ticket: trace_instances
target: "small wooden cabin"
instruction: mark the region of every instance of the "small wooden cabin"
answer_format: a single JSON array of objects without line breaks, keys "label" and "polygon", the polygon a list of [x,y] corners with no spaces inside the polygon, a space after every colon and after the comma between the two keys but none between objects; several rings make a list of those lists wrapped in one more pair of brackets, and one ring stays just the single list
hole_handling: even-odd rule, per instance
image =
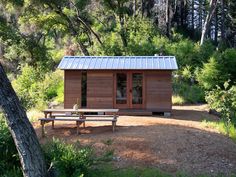
[{"label": "small wooden cabin", "polygon": [[64,108],[72,108],[78,99],[80,106],[86,108],[119,108],[122,114],[130,114],[134,113],[142,115],[151,114],[154,112],[162,112],[167,115],[171,113],[172,107],[172,71],[178,69],[175,57],[173,56],[64,56],[57,68],[64,70]]}]

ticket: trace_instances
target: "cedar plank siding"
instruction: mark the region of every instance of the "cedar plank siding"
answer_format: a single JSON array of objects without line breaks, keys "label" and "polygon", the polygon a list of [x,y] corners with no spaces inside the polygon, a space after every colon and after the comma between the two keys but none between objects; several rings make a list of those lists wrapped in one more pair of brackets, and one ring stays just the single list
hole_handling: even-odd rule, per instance
[{"label": "cedar plank siding", "polygon": [[171,75],[171,71],[147,71],[145,72],[146,84],[146,109],[158,112],[162,112],[167,111],[165,112],[170,112],[172,108],[172,88]]},{"label": "cedar plank siding", "polygon": [[92,71],[87,71],[87,107],[90,108],[113,108],[113,72],[111,71],[106,72]]},{"label": "cedar plank siding", "polygon": [[73,108],[73,105],[77,103],[77,99],[78,97],[80,103],[81,98],[81,71],[71,70],[65,70],[64,75],[65,79],[64,77],[65,84],[64,82],[64,108]]},{"label": "cedar plank siding", "polygon": [[[142,71],[144,74],[144,96],[143,94],[144,100],[144,104],[143,108],[149,110],[153,112],[171,112],[172,106],[172,100],[171,102],[172,92],[171,71]],[[126,73],[128,70],[124,71],[114,70],[108,71],[87,71],[87,108],[113,108],[115,99],[114,88],[114,75],[117,71]],[[64,108],[72,108],[76,102],[78,97],[81,102],[81,78],[82,74],[81,71],[71,70],[65,70],[65,82]]]}]

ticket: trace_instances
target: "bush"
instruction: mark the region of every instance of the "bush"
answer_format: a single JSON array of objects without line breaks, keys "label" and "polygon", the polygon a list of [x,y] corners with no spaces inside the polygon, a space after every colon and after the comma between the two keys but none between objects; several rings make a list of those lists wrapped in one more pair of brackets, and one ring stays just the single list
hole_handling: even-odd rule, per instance
[{"label": "bush", "polygon": [[54,140],[43,147],[48,167],[51,166],[54,170],[54,174],[55,172],[56,176],[65,177],[82,176],[87,174],[88,172],[89,166],[90,168],[93,163],[93,152],[91,148],[87,147],[80,147],[78,143],[73,145],[69,144],[67,144],[58,140],[52,139]]},{"label": "bush", "polygon": [[21,102],[25,108],[29,108],[35,105],[40,95],[38,84],[42,79],[42,74],[39,74],[41,73],[33,68],[33,67],[26,65],[23,67],[22,68],[22,72],[12,83],[13,87],[17,94]]},{"label": "bush", "polygon": [[197,79],[200,85],[207,90],[211,90],[216,88],[216,84],[222,87],[225,81],[229,79],[233,82],[235,82],[236,80],[236,69],[235,71],[236,65],[236,50],[234,49],[227,49],[221,54],[217,52],[215,53],[214,57],[211,57],[207,63],[204,63],[203,67],[197,72],[196,73]]},{"label": "bush", "polygon": [[[192,85],[190,85],[187,83],[180,81],[175,81],[173,84],[173,93],[175,100],[172,101],[177,101],[176,99],[178,98],[179,101],[182,101],[178,104],[191,103],[201,103],[205,102],[204,96],[204,90],[197,85],[196,84]],[[182,99],[179,99],[180,98]]]},{"label": "bush", "polygon": [[22,176],[22,173],[20,169],[20,162],[17,150],[14,143],[13,139],[9,131],[5,121],[2,114],[0,112],[0,176]]},{"label": "bush", "polygon": [[231,81],[236,82],[236,68],[235,70],[236,66],[236,49],[228,49],[226,50],[222,53],[222,54],[219,59],[218,59],[221,66],[221,72],[222,74],[227,73],[228,79],[233,80]]},{"label": "bush", "polygon": [[203,66],[203,68],[196,72],[196,76],[197,80],[202,87],[207,90],[210,90],[216,87],[216,85],[221,85],[223,81],[228,77],[223,73],[221,73],[221,67],[217,60],[214,58],[210,58],[210,59],[207,64],[206,62]]},{"label": "bush", "polygon": [[177,105],[182,105],[187,101],[181,96],[177,95],[173,95],[172,98],[172,104]]},{"label": "bush", "polygon": [[50,72],[46,74],[47,75],[41,73],[32,67],[27,65],[23,67],[22,68],[22,72],[12,83],[15,90],[21,102],[26,109],[30,109],[31,108],[36,107],[39,109],[44,109],[48,102],[53,101],[53,99],[55,99],[59,102],[63,102],[63,72],[58,70],[54,72]]},{"label": "bush", "polygon": [[219,86],[211,91],[207,92],[206,99],[206,100],[210,106],[211,109],[214,109],[221,113],[221,117],[225,124],[225,126],[227,130],[227,134],[229,134],[230,126],[230,122],[234,123],[235,126],[236,124],[236,96],[235,98],[236,92],[236,86],[232,86],[232,87],[229,86],[229,82],[225,82],[224,87],[224,89],[221,89]]}]

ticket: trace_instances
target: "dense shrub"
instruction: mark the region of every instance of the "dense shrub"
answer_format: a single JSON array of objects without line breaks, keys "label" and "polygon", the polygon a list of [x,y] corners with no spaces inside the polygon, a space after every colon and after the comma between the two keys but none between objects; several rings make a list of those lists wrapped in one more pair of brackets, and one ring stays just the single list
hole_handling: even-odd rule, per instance
[{"label": "dense shrub", "polygon": [[93,163],[93,159],[94,159],[92,151],[92,149],[88,147],[81,147],[78,143],[73,145],[67,144],[58,140],[53,139],[53,141],[45,145],[43,149],[44,149],[45,156],[47,161],[48,167],[51,166],[51,168],[53,168],[54,173],[56,176],[65,177],[76,177],[86,175],[88,172],[89,166],[90,168]]},{"label": "dense shrub", "polygon": [[224,82],[229,79],[233,82],[236,82],[236,69],[235,71],[236,65],[236,50],[234,49],[227,49],[221,54],[217,52],[215,53],[213,57],[211,57],[207,63],[204,63],[203,67],[196,72],[197,79],[199,83],[204,89],[209,90],[215,89],[217,85],[221,87],[223,87]]},{"label": "dense shrub", "polygon": [[222,54],[218,59],[221,66],[221,74],[226,73],[227,73],[228,79],[233,80],[231,81],[236,82],[236,68],[235,70],[236,66],[236,49],[229,49],[225,50]]},{"label": "dense shrub", "polygon": [[226,129],[227,127],[227,132],[229,132],[229,126],[231,122],[235,124],[236,126],[236,86],[229,86],[229,82],[225,82],[224,85],[224,89],[222,89],[219,87],[216,88],[211,91],[207,92],[206,100],[212,109],[214,109],[220,112],[221,113],[221,117],[225,123]]},{"label": "dense shrub", "polygon": [[55,99],[62,102],[63,101],[62,96],[63,98],[63,72],[60,71],[50,72],[46,74],[39,71],[30,66],[26,65],[27,66],[22,67],[22,72],[12,83],[15,90],[24,107],[28,109],[36,106],[39,109],[43,109],[45,105],[49,102],[54,100]]},{"label": "dense shrub", "polygon": [[22,176],[22,173],[20,169],[20,163],[18,154],[13,140],[7,126],[2,114],[0,112],[0,176],[4,176],[15,177]]},{"label": "dense shrub", "polygon": [[204,89],[209,90],[214,89],[216,85],[220,85],[227,77],[224,73],[221,73],[221,67],[217,60],[214,58],[210,58],[209,62],[204,64],[202,68],[198,71],[196,73],[197,79],[199,83]]},{"label": "dense shrub", "polygon": [[[197,85],[195,84],[191,85],[188,83],[180,81],[174,81],[173,86],[173,93],[175,100],[176,101],[180,100],[180,102],[176,102],[177,104],[190,103],[201,103],[205,102],[204,95],[204,90]],[[175,99],[179,98],[178,99],[178,100]]]}]

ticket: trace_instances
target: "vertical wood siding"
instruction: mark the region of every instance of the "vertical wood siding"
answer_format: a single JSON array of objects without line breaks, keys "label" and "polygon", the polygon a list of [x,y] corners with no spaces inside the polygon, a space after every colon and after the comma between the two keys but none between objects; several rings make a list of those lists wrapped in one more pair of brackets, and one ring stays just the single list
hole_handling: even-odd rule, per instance
[{"label": "vertical wood siding", "polygon": [[172,107],[172,88],[171,75],[171,71],[147,71],[145,75],[146,81],[146,108],[148,109],[162,112],[167,111],[171,111]]},{"label": "vertical wood siding", "polygon": [[65,80],[64,87],[64,108],[73,108],[73,105],[76,104],[77,100],[78,97],[79,101],[79,104],[81,104],[81,71],[77,71],[65,70],[64,75],[65,78],[63,79]]},{"label": "vertical wood siding", "polygon": [[[145,100],[143,108],[154,111],[163,112],[170,112],[172,107],[172,100],[171,102],[172,92],[171,71],[143,71],[144,75],[145,83],[144,88],[145,92],[144,94]],[[113,75],[117,71],[87,71],[87,108],[113,108],[113,103],[115,98],[114,89],[114,79]],[[81,71],[75,71],[65,70],[65,89],[64,93],[65,93],[64,100],[65,108],[72,108],[75,103],[77,98],[81,101]]]},{"label": "vertical wood siding", "polygon": [[111,71],[104,72],[102,71],[88,71],[87,74],[87,107],[90,108],[113,108],[113,72]]}]

